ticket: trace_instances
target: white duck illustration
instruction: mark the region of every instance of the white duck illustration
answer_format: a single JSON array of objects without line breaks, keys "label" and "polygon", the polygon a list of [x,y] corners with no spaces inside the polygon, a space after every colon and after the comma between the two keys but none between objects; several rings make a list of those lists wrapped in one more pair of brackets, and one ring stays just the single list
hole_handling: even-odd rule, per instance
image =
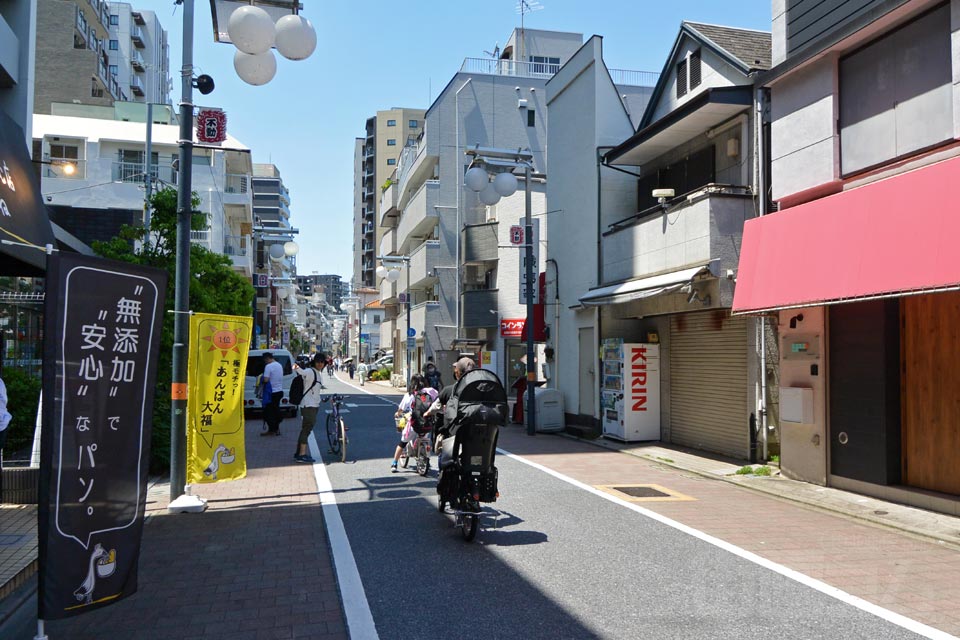
[{"label": "white duck illustration", "polygon": [[102,546],[99,542],[95,547],[90,558],[86,577],[79,588],[74,591],[74,595],[77,600],[85,604],[92,603],[94,590],[96,579],[96,564],[99,559],[109,556]]},{"label": "white duck illustration", "polygon": [[218,479],[217,475],[221,461],[221,455],[226,455],[228,451],[224,444],[221,443],[214,451],[211,463],[208,466],[203,472],[205,476],[210,477],[214,480]]}]

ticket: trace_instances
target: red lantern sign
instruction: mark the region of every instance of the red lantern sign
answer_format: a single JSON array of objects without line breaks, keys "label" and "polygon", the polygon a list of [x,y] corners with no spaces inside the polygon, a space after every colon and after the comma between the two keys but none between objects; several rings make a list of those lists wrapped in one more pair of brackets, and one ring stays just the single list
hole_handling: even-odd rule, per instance
[{"label": "red lantern sign", "polygon": [[197,119],[197,138],[199,142],[208,143],[219,143],[226,140],[226,114],[222,110],[216,109],[202,109],[198,112]]}]

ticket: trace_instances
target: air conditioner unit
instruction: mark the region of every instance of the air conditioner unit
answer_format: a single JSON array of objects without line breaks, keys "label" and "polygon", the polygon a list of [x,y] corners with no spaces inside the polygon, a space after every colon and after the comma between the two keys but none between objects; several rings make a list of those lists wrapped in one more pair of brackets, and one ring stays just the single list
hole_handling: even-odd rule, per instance
[{"label": "air conditioner unit", "polygon": [[463,272],[463,281],[465,285],[480,285],[485,283],[485,273],[483,267],[478,265],[466,265]]}]

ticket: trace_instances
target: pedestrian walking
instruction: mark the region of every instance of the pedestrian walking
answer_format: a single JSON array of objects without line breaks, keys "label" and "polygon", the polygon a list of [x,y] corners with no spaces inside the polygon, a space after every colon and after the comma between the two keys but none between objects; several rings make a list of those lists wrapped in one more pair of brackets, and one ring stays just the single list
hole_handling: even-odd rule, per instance
[{"label": "pedestrian walking", "polygon": [[280,406],[283,395],[283,366],[277,362],[271,352],[264,352],[263,357],[265,364],[263,375],[264,379],[264,418],[268,430],[261,432],[260,436],[280,436],[279,429],[281,421]]},{"label": "pedestrian walking", "polygon": [[353,361],[351,361],[348,367],[349,376],[352,381],[354,378],[355,370],[355,366]]},{"label": "pedestrian walking", "polygon": [[7,392],[4,381],[0,377],[0,502],[2,502],[3,488],[3,452],[9,432],[9,427],[12,417],[7,409],[8,401]]},{"label": "pedestrian walking", "polygon": [[319,352],[313,356],[310,367],[304,368],[294,367],[294,372],[303,378],[305,392],[300,403],[301,425],[297,450],[294,455],[294,460],[299,463],[312,463],[316,460],[307,453],[309,436],[315,426],[322,398],[321,394],[323,387],[320,383],[323,370],[327,363],[325,354]]}]

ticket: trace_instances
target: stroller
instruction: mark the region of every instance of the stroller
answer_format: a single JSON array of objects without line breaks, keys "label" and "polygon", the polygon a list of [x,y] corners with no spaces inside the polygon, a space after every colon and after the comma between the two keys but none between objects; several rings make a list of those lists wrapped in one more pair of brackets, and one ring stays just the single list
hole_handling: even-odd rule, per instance
[{"label": "stroller", "polygon": [[492,503],[498,499],[498,472],[494,463],[499,429],[505,422],[508,410],[506,393],[498,377],[493,372],[477,369],[463,375],[456,384],[453,394],[445,409],[446,434],[442,443],[442,460],[437,488],[439,510],[444,513],[447,503],[453,508],[457,524],[465,540],[472,541],[477,535],[482,503]]}]

